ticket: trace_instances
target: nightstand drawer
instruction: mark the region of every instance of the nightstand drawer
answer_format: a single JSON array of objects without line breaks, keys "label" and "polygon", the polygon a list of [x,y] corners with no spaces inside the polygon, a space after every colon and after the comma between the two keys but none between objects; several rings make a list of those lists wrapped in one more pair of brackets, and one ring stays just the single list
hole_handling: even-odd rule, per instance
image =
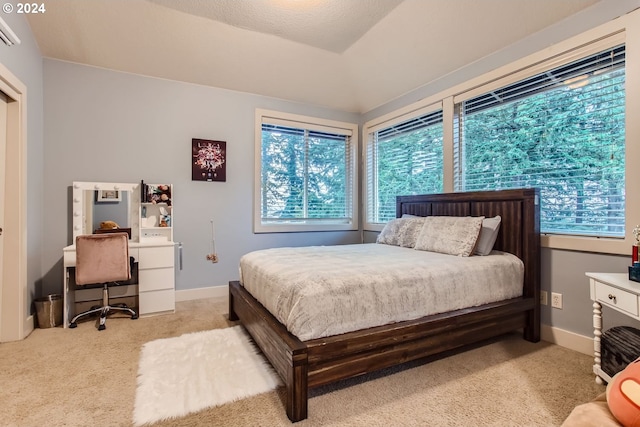
[{"label": "nightstand drawer", "polygon": [[595,281],[595,293],[596,301],[600,302],[606,305],[614,307],[619,310],[637,317],[638,315],[638,296],[630,292]]}]

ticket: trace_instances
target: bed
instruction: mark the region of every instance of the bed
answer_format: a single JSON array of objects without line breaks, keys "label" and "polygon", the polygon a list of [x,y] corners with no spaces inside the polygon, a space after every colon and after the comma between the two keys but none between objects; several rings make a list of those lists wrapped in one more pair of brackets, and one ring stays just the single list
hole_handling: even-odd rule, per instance
[{"label": "bed", "polygon": [[455,193],[415,196],[401,196],[397,197],[396,216],[443,217],[501,217],[501,224],[493,250],[514,255],[522,264],[522,288],[518,296],[418,317],[346,332],[298,333],[304,340],[291,333],[283,323],[262,304],[238,281],[229,282],[229,320],[240,320],[258,346],[286,384],[286,414],[293,423],[307,418],[309,389],[330,383],[443,352],[521,329],[525,340],[536,342],[540,340],[540,252],[538,191],[533,189],[499,191]]}]

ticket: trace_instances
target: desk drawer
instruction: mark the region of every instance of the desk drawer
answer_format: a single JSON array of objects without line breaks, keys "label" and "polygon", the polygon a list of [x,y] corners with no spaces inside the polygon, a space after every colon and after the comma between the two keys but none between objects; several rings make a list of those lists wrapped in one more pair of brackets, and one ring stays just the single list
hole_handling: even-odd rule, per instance
[{"label": "desk drawer", "polygon": [[139,307],[140,315],[165,312],[171,311],[175,311],[175,293],[173,289],[168,290],[147,292],[141,292],[139,296]]},{"label": "desk drawer", "polygon": [[158,268],[156,269],[151,269],[139,270],[139,292],[155,291],[156,290],[169,289],[174,290],[175,284],[175,277],[174,268]]},{"label": "desk drawer", "polygon": [[635,294],[596,281],[595,284],[595,296],[597,301],[606,305],[614,307],[619,310],[637,317],[638,315],[638,298]]},{"label": "desk drawer", "polygon": [[174,246],[166,246],[164,247],[141,247],[138,249],[139,253],[139,260],[140,270],[144,269],[168,267],[174,267]]}]

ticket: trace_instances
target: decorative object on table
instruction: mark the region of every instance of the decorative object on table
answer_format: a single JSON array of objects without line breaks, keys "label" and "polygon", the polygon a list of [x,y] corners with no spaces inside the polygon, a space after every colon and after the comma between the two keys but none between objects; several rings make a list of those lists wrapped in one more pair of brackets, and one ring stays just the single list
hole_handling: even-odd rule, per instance
[{"label": "decorative object on table", "polygon": [[636,225],[636,226],[633,230],[634,238],[635,236],[635,241],[632,247],[632,265],[634,265],[639,262],[638,251],[638,249],[640,241],[640,225]]},{"label": "decorative object on table", "polygon": [[633,266],[629,266],[628,268],[629,274],[629,280],[637,282],[640,282],[640,264],[636,262]]},{"label": "decorative object on table", "polygon": [[207,260],[212,262],[213,263],[217,263],[218,261],[218,257],[216,252],[215,239],[215,232],[214,221],[210,219],[211,227],[211,250],[209,254],[207,254],[206,258]]},{"label": "decorative object on table", "polygon": [[226,141],[219,141],[199,139],[192,139],[192,180],[201,181],[217,181],[226,182]]},{"label": "decorative object on table", "polygon": [[634,233],[635,241],[632,247],[632,265],[628,267],[629,275],[629,280],[637,282],[640,282],[640,264],[638,256],[638,250],[640,239],[640,225],[636,225],[632,232]]},{"label": "decorative object on table", "polygon": [[95,190],[96,200],[97,203],[116,203],[122,201],[122,196],[120,191],[116,190]]}]

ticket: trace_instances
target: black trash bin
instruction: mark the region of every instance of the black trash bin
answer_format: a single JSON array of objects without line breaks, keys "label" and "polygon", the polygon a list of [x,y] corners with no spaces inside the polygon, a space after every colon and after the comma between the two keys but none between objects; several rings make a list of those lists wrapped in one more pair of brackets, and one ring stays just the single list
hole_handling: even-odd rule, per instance
[{"label": "black trash bin", "polygon": [[62,324],[63,316],[63,299],[61,295],[57,294],[52,294],[44,297],[36,299],[34,302],[36,310],[36,314],[39,328],[49,328],[58,326]]}]

